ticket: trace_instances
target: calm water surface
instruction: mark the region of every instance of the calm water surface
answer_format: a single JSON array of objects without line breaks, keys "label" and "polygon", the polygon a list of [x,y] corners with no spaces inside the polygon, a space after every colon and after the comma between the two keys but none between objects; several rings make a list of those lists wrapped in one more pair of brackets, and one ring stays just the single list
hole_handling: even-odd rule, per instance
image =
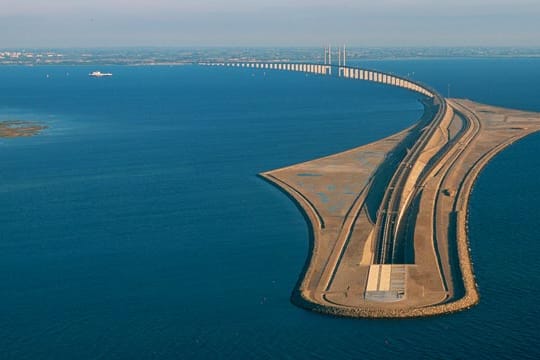
[{"label": "calm water surface", "polygon": [[[482,302],[470,311],[436,318],[390,321],[340,319],[314,314],[291,305],[288,298],[308,252],[307,225],[297,209],[284,195],[255,176],[259,172],[303,161],[368,143],[407,127],[419,119],[422,109],[415,94],[378,85],[298,74],[189,67],[112,67],[99,70],[114,72],[113,78],[89,79],[90,67],[0,67],[0,119],[36,120],[50,126],[40,137],[0,140],[0,342],[0,359],[244,359],[472,358],[539,358],[538,305],[540,241],[539,134],[528,137],[497,156],[480,176],[473,193],[470,212],[471,246]],[[503,106],[540,111],[540,59],[426,60],[367,62],[368,67],[412,75],[446,93],[450,82],[451,95]]]}]

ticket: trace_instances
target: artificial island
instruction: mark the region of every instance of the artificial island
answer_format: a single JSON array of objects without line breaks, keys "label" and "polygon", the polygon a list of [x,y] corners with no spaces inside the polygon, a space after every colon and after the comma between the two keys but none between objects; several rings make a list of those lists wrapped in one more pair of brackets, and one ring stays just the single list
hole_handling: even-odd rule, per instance
[{"label": "artificial island", "polygon": [[292,296],[292,301],[299,306],[318,312],[350,317],[392,318],[430,316],[459,311],[474,305],[480,300],[473,271],[467,234],[467,213],[469,197],[475,180],[482,169],[495,155],[514,142],[540,129],[540,114],[485,105],[468,100],[445,98],[430,87],[405,77],[346,65],[345,49],[339,52],[339,65],[331,64],[331,50],[326,49],[324,64],[266,62],[234,63],[206,63],[202,65],[303,72],[380,83],[413,91],[421,95],[424,111],[422,118],[414,125],[398,133],[370,144],[318,159],[262,173],[262,177],[276,186],[294,200],[310,223],[310,254]]}]

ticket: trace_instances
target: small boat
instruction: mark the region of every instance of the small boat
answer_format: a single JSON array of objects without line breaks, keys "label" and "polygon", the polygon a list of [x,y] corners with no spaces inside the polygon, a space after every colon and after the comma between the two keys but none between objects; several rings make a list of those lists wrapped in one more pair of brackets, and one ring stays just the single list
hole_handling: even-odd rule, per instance
[{"label": "small boat", "polygon": [[111,73],[103,73],[99,71],[95,71],[89,74],[90,77],[106,77],[114,75]]}]

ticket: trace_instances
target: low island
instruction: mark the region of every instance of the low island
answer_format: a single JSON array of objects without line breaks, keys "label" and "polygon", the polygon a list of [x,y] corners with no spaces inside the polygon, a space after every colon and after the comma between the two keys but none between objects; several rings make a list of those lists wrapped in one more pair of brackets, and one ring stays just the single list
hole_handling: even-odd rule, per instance
[{"label": "low island", "polygon": [[473,185],[479,173],[495,155],[516,141],[540,129],[540,114],[491,106],[463,99],[446,99],[433,89],[416,81],[393,74],[342,65],[290,63],[205,63],[201,65],[272,70],[293,71],[380,83],[409,90],[420,94],[424,107],[423,117],[412,127],[376,142],[337,154],[259,174],[265,179],[276,186],[293,199],[310,223],[310,254],[292,296],[293,303],[316,312],[348,317],[393,318],[429,316],[459,311],[475,305],[479,299],[470,253],[467,230],[468,202]]},{"label": "low island", "polygon": [[470,257],[467,235],[467,205],[472,186],[479,173],[491,158],[518,139],[540,129],[540,114],[517,111],[489,106],[466,100],[446,99],[447,109],[442,121],[434,127],[420,149],[415,149],[419,133],[428,133],[424,120],[404,131],[374,143],[338,154],[261,174],[266,179],[282,189],[294,199],[310,220],[312,227],[312,253],[292,298],[295,304],[320,312],[353,317],[410,317],[434,315],[462,310],[476,304],[479,298]]},{"label": "low island", "polygon": [[33,136],[37,134],[47,127],[33,122],[28,121],[16,120],[10,120],[8,121],[0,121],[0,138],[7,138],[26,137]]}]

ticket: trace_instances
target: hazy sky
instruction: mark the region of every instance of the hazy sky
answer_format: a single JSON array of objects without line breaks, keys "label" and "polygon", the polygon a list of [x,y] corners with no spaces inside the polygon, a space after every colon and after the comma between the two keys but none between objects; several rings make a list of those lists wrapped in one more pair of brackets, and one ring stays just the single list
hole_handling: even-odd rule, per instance
[{"label": "hazy sky", "polygon": [[70,0],[0,0],[0,48],[13,47],[75,47],[98,46],[182,46],[205,45],[250,46],[260,45],[310,46],[328,43],[346,43],[352,46],[371,46],[490,45],[540,46],[540,0],[320,0]]}]

